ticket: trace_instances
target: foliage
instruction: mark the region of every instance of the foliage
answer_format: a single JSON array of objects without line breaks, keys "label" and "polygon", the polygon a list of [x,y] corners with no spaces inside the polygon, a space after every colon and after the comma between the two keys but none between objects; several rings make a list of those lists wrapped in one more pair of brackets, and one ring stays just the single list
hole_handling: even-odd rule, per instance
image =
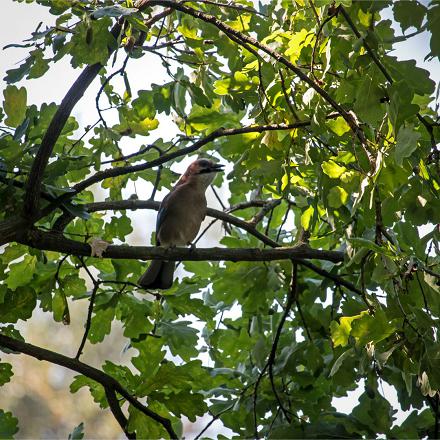
[{"label": "foliage", "polygon": [[[396,44],[426,30],[430,40],[427,57],[440,57],[440,7],[434,0],[429,6],[417,1],[269,1],[257,7],[247,0],[233,2],[101,1],[36,0],[55,16],[52,26],[35,30],[26,44],[27,58],[7,73],[1,121],[0,150],[0,242],[6,245],[1,255],[0,316],[3,348],[60,363],[80,373],[71,384],[72,393],[86,386],[102,409],[110,406],[126,435],[147,438],[181,435],[183,415],[191,421],[208,413],[240,437],[301,438],[439,437],[440,344],[438,324],[440,316],[439,271],[440,180],[438,86],[414,60],[400,60],[391,54]],[[265,245],[289,247],[300,241],[308,248],[344,252],[344,262],[296,260],[270,261],[184,261],[187,276],[159,295],[148,294],[135,284],[146,265],[133,259],[85,257],[74,244],[101,240],[124,243],[133,230],[129,215],[117,212],[125,188],[142,180],[156,189],[171,188],[176,179],[169,166],[193,152],[231,164],[231,171],[215,184],[228,183],[227,218],[247,224],[245,231],[229,224],[220,243],[227,248],[261,248]],[[115,320],[122,322],[127,343],[137,350],[129,367],[105,361],[100,374],[25,345],[12,324],[27,320],[37,306],[53,314],[53,320],[69,324],[69,304],[73,299],[91,302],[84,343],[97,344],[107,337]],[[82,75],[62,104],[27,105],[27,89],[55,63],[65,57]],[[97,73],[100,78],[96,123],[81,127],[69,111]],[[143,90],[131,89],[130,80],[147,52],[154,54],[167,75],[162,84],[151,84]],[[396,411],[381,393],[382,381],[396,389],[401,409],[413,411],[402,423],[396,423]],[[349,415],[336,412],[333,401],[358,388],[365,389]],[[89,187],[100,183],[113,216],[103,217]],[[0,437],[13,437],[17,420],[8,412],[0,411]],[[173,139],[161,139],[154,130],[174,123],[180,133]],[[0,363],[0,385],[9,381],[13,373],[9,364]],[[124,145],[129,136],[140,144],[137,154],[125,155]],[[382,17],[388,7],[405,34],[398,37],[391,21]],[[106,123],[108,105],[119,120],[114,124]],[[83,438],[83,425],[79,425],[68,438]],[[115,86],[114,76],[122,75],[124,88]],[[119,406],[129,400],[127,416]]]}]

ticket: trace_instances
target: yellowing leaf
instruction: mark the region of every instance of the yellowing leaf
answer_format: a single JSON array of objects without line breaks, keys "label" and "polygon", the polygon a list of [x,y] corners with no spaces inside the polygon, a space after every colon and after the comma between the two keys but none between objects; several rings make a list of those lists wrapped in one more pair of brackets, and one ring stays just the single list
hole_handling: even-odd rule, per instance
[{"label": "yellowing leaf", "polygon": [[[289,181],[288,174],[284,174],[282,177],[281,184],[281,190],[283,191],[288,185]],[[292,175],[291,173],[290,178],[290,184],[294,185],[302,181],[301,177],[296,175]]]},{"label": "yellowing leaf", "polygon": [[228,95],[229,93],[229,88],[231,80],[229,79],[225,79],[221,80],[218,80],[214,82],[214,93],[221,96]]},{"label": "yellowing leaf", "polygon": [[341,136],[347,132],[349,132],[350,128],[345,119],[340,116],[333,120],[328,120],[326,123],[330,128],[333,132],[339,136]]},{"label": "yellowing leaf", "polygon": [[326,162],[322,163],[321,167],[324,173],[330,177],[331,178],[338,179],[347,169],[344,167],[339,165],[335,162],[331,160]]},{"label": "yellowing leaf", "polygon": [[3,91],[4,97],[4,111],[8,117],[5,121],[6,124],[11,127],[18,127],[23,121],[25,117],[26,109],[27,97],[27,93],[26,89],[22,86],[19,90],[16,86],[9,86]]},{"label": "yellowing leaf", "polygon": [[146,118],[134,125],[133,129],[136,133],[141,134],[153,130],[157,128],[159,124],[159,120],[155,119]]},{"label": "yellowing leaf", "polygon": [[250,25],[251,15],[247,14],[240,14],[240,16],[237,20],[231,21],[227,21],[226,24],[227,24],[235,30],[240,31],[238,32],[248,31],[250,28],[249,23]]},{"label": "yellowing leaf", "polygon": [[363,311],[361,314],[350,317],[341,317],[339,323],[333,320],[330,324],[330,328],[331,336],[334,346],[336,347],[340,345],[345,347],[348,343],[348,339],[350,335],[352,327],[352,322],[360,318],[367,313],[367,311]]},{"label": "yellowing leaf", "polygon": [[184,25],[180,25],[182,26],[178,26],[177,30],[185,37],[191,39],[198,40],[202,39],[197,35],[197,29],[195,28],[190,28]]},{"label": "yellowing leaf", "polygon": [[288,44],[288,48],[285,53],[285,55],[290,57],[290,61],[294,63],[297,61],[300,55],[302,48],[306,46],[311,45],[314,37],[313,35],[309,36],[309,31],[302,29],[301,31],[293,34],[290,39]]},{"label": "yellowing leaf", "polygon": [[312,218],[313,218],[314,210],[313,206],[310,206],[302,213],[301,218],[301,226],[306,230],[308,230],[309,229]]},{"label": "yellowing leaf", "polygon": [[247,83],[249,80],[248,76],[241,72],[238,71],[234,73],[234,80],[239,83]]},{"label": "yellowing leaf", "polygon": [[374,316],[366,314],[360,319],[353,323],[352,328],[351,335],[356,338],[356,342],[362,346],[370,342],[375,344],[385,339],[392,334],[393,334],[396,328],[394,321],[390,320],[384,312],[380,309],[376,311]]}]

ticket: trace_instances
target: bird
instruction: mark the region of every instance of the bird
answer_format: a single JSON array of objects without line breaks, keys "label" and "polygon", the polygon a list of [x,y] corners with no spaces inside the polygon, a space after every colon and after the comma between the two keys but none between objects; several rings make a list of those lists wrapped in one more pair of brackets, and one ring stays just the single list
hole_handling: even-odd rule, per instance
[{"label": "bird", "polygon": [[[161,203],[159,209],[156,222],[156,245],[166,247],[184,246],[191,245],[197,235],[203,220],[206,214],[207,204],[205,193],[217,173],[224,170],[222,165],[207,159],[197,159],[189,165],[187,169]],[[175,265],[174,261],[153,260],[143,275],[139,278],[138,283],[143,289],[169,289],[173,284]]]}]

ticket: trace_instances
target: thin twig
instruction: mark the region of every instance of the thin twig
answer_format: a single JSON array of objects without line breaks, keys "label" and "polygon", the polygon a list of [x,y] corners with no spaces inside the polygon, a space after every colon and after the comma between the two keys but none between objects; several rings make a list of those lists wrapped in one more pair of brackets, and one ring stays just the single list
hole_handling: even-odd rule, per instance
[{"label": "thin twig", "polygon": [[217,200],[221,206],[224,211],[226,210],[226,207],[223,202],[221,198],[218,194],[214,186],[212,185],[210,185],[210,187],[214,194]]},{"label": "thin twig", "polygon": [[300,303],[300,302],[297,298],[296,303],[296,305],[302,322],[307,335],[310,342],[313,342],[313,340],[310,332],[305,319]]},{"label": "thin twig", "polygon": [[96,96],[95,101],[97,111],[99,116],[99,120],[103,123],[104,127],[107,128],[107,124],[105,120],[102,115],[102,110],[99,105],[99,101],[102,93],[107,84],[111,81],[112,78],[119,74],[123,75],[126,69],[127,64],[130,57],[129,54],[127,54],[121,68],[114,72],[105,79],[100,88]]},{"label": "thin twig", "polygon": [[291,419],[289,413],[284,407],[276,389],[274,379],[273,368],[275,360],[279,341],[283,327],[293,305],[298,299],[298,278],[297,274],[298,270],[297,263],[292,261],[292,276],[289,294],[288,295],[286,304],[278,326],[275,335],[268,361],[269,371],[269,376],[273,392],[286,420],[290,423]]},{"label": "thin twig", "polygon": [[194,440],[198,440],[201,437],[204,432],[206,432],[209,427],[218,419],[219,419],[221,415],[227,412],[233,408],[235,404],[235,402],[229,406],[224,409],[215,415],[212,415],[212,418],[198,435],[194,437]]},{"label": "thin twig", "polygon": [[90,330],[91,324],[91,320],[93,311],[94,303],[99,286],[99,282],[95,284],[94,285],[94,286],[90,297],[87,317],[85,326],[85,330],[75,358],[75,359],[79,360],[80,357],[82,353]]},{"label": "thin twig", "polygon": [[296,122],[299,119],[295,109],[290,101],[285,82],[285,79],[281,69],[278,70],[280,76],[282,89],[285,100],[289,109],[293,116]]},{"label": "thin twig", "polygon": [[[236,4],[232,3],[223,3],[217,2],[210,0],[197,0],[197,3],[201,3],[208,4],[219,7],[220,8],[226,8],[233,9],[244,12],[248,12],[254,14],[261,15],[259,16],[267,17],[267,15],[265,14],[255,10],[255,9]],[[181,3],[189,2],[193,0],[185,0]]]},{"label": "thin twig", "polygon": [[136,439],[135,433],[129,432],[127,429],[128,421],[121,409],[114,389],[110,387],[105,387],[105,392],[108,404],[113,415],[119,424],[121,428],[129,440]]}]

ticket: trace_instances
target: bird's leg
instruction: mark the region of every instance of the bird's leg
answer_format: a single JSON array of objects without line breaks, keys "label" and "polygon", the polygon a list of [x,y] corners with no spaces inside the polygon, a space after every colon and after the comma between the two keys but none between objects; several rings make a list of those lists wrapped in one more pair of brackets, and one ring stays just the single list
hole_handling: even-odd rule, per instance
[{"label": "bird's leg", "polygon": [[166,246],[165,247],[167,253],[168,251],[176,248],[176,245],[175,244],[171,244]]}]

